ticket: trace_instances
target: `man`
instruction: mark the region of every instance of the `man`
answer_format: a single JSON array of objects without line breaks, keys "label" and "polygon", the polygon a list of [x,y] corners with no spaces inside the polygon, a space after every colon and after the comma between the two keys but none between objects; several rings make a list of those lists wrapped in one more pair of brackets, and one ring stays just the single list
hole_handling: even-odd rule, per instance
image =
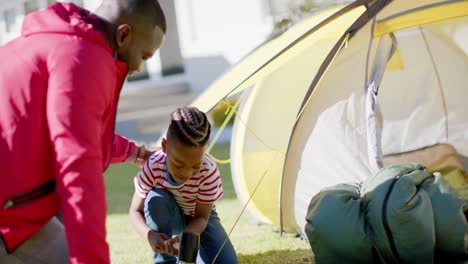
[{"label": "man", "polygon": [[[151,57],[161,45],[166,31],[165,18],[157,0],[104,0],[95,15],[70,3],[57,3],[44,10],[34,12],[25,18],[21,36],[0,48],[0,56],[3,61],[0,65],[0,204],[0,263],[109,263],[109,250],[106,242],[105,223],[106,207],[103,174],[110,162],[139,161],[145,158],[145,149],[114,133],[115,116],[119,94],[126,75],[137,71],[145,60]],[[62,214],[64,226],[54,216],[60,210]]]}]

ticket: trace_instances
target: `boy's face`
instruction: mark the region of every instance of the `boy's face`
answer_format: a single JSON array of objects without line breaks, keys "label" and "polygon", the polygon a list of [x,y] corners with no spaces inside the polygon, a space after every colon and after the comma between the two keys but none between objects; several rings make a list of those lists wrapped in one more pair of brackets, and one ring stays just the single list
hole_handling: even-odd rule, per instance
[{"label": "boy's face", "polygon": [[162,144],[163,150],[166,154],[167,162],[167,168],[169,171],[171,177],[175,182],[179,183],[183,183],[193,176],[200,172],[201,168],[206,149],[206,146],[200,147],[187,146],[179,141],[176,137],[172,135],[168,135],[168,138],[162,140]]}]

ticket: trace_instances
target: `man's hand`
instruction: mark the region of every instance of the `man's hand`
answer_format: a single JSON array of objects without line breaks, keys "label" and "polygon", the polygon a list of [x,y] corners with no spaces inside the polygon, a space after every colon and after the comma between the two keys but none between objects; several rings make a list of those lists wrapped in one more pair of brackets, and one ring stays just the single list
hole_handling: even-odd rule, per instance
[{"label": "man's hand", "polygon": [[128,162],[130,162],[136,165],[140,168],[142,168],[145,163],[148,159],[155,151],[146,150],[146,148],[144,144],[140,146],[136,146],[136,148],[133,154],[129,156],[126,160]]}]

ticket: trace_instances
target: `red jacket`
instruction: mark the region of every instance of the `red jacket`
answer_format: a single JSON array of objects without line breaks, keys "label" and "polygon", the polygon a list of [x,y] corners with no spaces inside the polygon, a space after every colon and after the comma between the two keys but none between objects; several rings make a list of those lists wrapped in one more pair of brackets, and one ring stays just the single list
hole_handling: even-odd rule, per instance
[{"label": "red jacket", "polygon": [[[103,173],[109,163],[122,161],[135,150],[135,145],[124,138],[113,134],[118,97],[127,72],[127,65],[114,59],[112,51],[99,30],[100,21],[88,12],[72,4],[58,3],[46,9],[32,13],[25,18],[21,36],[0,48],[0,155],[0,231],[8,250],[12,251],[46,223],[61,209],[72,263],[106,263],[110,261],[105,229],[106,206]],[[11,196],[31,190],[53,179],[56,183],[55,191],[31,203],[10,209],[3,209],[3,203]]]}]

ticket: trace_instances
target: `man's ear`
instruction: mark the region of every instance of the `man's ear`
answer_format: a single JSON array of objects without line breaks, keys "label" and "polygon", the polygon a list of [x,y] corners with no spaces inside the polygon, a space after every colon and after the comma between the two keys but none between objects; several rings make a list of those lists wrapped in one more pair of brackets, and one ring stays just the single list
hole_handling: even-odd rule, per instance
[{"label": "man's ear", "polygon": [[126,24],[122,24],[118,26],[116,33],[116,43],[118,48],[121,49],[127,49],[128,45],[129,46],[132,36],[132,29],[130,25]]},{"label": "man's ear", "polygon": [[162,140],[161,144],[163,152],[166,153],[167,143],[166,138],[162,138]]}]

